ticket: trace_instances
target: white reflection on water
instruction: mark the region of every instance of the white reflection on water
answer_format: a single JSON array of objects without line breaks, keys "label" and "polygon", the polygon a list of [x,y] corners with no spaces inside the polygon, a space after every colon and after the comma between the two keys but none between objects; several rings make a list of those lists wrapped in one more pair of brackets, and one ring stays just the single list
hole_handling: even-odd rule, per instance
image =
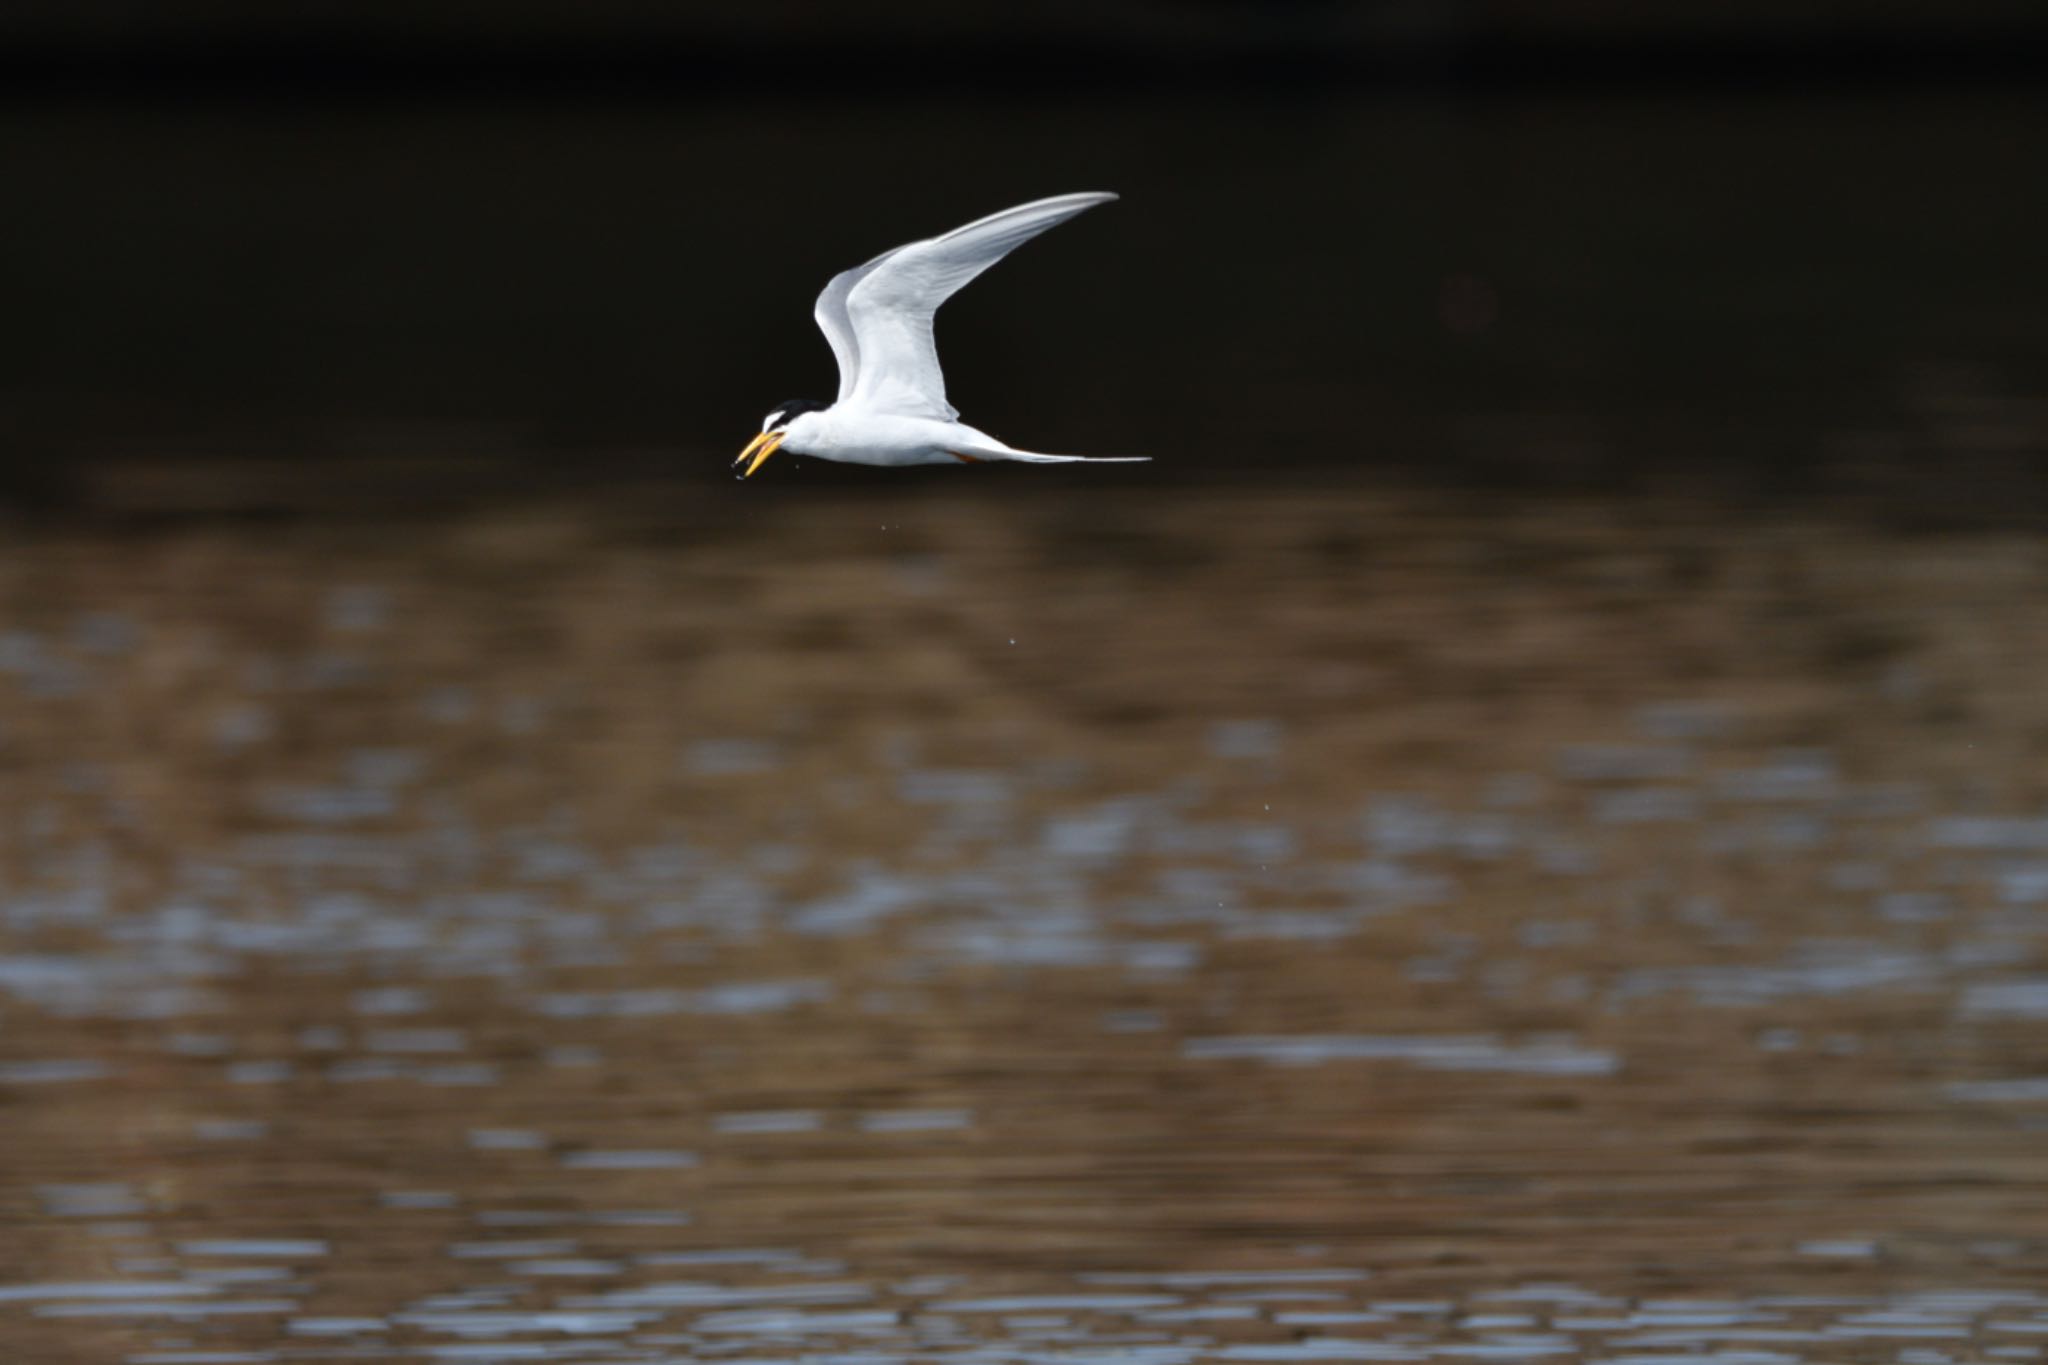
[{"label": "white reflection on water", "polygon": [[1620,1060],[1613,1052],[1579,1046],[1569,1039],[1537,1039],[1518,1044],[1482,1037],[1396,1037],[1308,1035],[1291,1037],[1269,1036],[1194,1038],[1184,1044],[1184,1055],[1197,1060],[1253,1059],[1284,1066],[1307,1066],[1336,1061],[1399,1061],[1425,1069],[1460,1071],[1497,1071],[1565,1075],[1607,1075],[1619,1070]]}]

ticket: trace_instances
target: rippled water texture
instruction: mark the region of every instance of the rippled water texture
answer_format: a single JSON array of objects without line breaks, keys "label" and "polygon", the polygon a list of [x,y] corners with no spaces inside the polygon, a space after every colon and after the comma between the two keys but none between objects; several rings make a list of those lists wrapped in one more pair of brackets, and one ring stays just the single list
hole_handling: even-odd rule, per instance
[{"label": "rippled water texture", "polygon": [[2048,1334],[2048,832],[2047,547],[2021,535],[1917,535],[1641,503],[1443,504],[1412,495],[1046,494],[1001,476],[893,497],[758,498],[743,523],[628,499],[367,525],[220,526],[18,537],[0,564],[0,1345],[10,1360],[1187,1361],[1518,1359],[1943,1362],[2035,1358]]}]

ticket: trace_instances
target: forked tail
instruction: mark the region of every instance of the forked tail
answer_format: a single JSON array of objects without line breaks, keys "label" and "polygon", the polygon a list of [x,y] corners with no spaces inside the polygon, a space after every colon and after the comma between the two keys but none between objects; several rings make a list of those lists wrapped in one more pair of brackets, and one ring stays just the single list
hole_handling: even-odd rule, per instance
[{"label": "forked tail", "polygon": [[1149,462],[1151,457],[1138,456],[1116,457],[1098,457],[1036,453],[1018,450],[996,442],[985,444],[958,445],[949,447],[955,454],[970,461],[1048,463],[1098,462],[1102,463]]}]

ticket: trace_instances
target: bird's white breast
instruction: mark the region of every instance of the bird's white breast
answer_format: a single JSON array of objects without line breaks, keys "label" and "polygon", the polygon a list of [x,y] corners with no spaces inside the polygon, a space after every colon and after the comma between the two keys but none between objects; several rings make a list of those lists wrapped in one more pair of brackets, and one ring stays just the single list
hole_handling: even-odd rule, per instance
[{"label": "bird's white breast", "polygon": [[952,462],[951,449],[964,445],[989,444],[991,439],[962,425],[923,418],[834,408],[807,418],[800,429],[793,427],[789,444],[797,453],[834,461],[881,466],[892,466]]}]

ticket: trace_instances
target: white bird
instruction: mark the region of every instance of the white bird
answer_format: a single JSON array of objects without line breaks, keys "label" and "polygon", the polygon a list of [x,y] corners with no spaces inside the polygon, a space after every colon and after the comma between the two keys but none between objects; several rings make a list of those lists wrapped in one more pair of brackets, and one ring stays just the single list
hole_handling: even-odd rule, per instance
[{"label": "white bird", "polygon": [[1076,193],[1044,199],[998,212],[932,239],[908,243],[834,277],[818,297],[813,313],[838,362],[839,386],[836,401],[794,400],[777,405],[736,461],[748,478],[778,449],[835,461],[882,466],[991,461],[1046,463],[1132,461],[1150,457],[1087,457],[1024,452],[961,422],[947,399],[933,335],[933,316],[944,301],[1021,244],[1092,207],[1118,198],[1112,193]]}]

